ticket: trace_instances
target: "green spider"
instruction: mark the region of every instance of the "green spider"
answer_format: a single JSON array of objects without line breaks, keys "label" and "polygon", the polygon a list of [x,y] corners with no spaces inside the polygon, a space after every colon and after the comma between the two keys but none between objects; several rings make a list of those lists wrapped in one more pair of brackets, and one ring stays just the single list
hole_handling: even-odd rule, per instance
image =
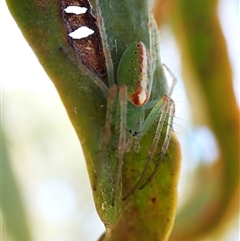
[{"label": "green spider", "polygon": [[[138,41],[131,44],[124,52],[120,60],[117,71],[117,79],[114,81],[114,70],[111,55],[107,44],[104,40],[105,44],[104,49],[108,74],[109,88],[99,79],[94,80],[97,85],[102,89],[107,99],[107,103],[106,118],[103,137],[101,153],[98,169],[96,171],[96,183],[101,173],[101,168],[107,154],[107,150],[111,137],[111,124],[115,125],[117,120],[119,120],[119,127],[118,158],[117,173],[113,191],[112,204],[113,206],[119,189],[122,173],[124,154],[131,149],[133,140],[135,143],[135,152],[139,151],[141,138],[145,135],[152,126],[156,124],[156,129],[152,144],[150,148],[145,166],[139,179],[127,195],[121,199],[125,200],[138,189],[141,189],[149,183],[156,173],[167,151],[170,142],[173,119],[175,111],[175,105],[171,97],[172,92],[176,83],[176,78],[166,65],[163,65],[171,75],[173,80],[168,92],[158,99],[154,100],[149,100],[153,85],[153,76],[155,69],[155,63],[156,61],[153,49],[150,45],[150,54],[144,42]],[[167,123],[167,127],[164,140],[161,149],[160,157],[155,166],[150,176],[146,177],[146,173],[152,161],[158,145],[159,140],[161,136],[164,123]],[[106,39],[104,29],[104,25],[100,30],[102,38]],[[149,114],[145,117],[146,109]],[[103,25],[102,18],[99,22]],[[118,119],[115,117],[117,112]]]},{"label": "green spider", "polygon": [[[100,160],[99,169],[96,174],[99,175],[102,163],[107,152],[107,148],[111,137],[110,125],[115,122],[115,118],[111,115],[114,113],[114,109],[119,108],[120,124],[119,123],[120,130],[118,148],[118,161],[117,174],[113,192],[113,205],[118,191],[121,178],[124,155],[131,147],[131,144],[134,139],[135,143],[135,151],[139,150],[139,144],[141,139],[148,131],[153,124],[156,125],[156,119],[158,118],[156,131],[154,136],[145,167],[139,179],[136,184],[126,196],[122,198],[122,201],[126,199],[138,189],[142,189],[146,184],[150,182],[157,171],[161,162],[166,154],[170,140],[175,109],[175,105],[170,96],[176,83],[176,79],[167,67],[163,65],[169,72],[173,78],[172,84],[167,93],[158,100],[152,101],[154,100],[149,101],[153,82],[153,71],[151,71],[150,55],[146,46],[141,42],[133,42],[124,53],[118,65],[117,78],[117,83],[110,85],[107,97],[107,108],[105,128],[103,137],[102,154]],[[143,184],[142,182],[148,168],[153,159],[162,131],[163,126],[166,121],[167,123],[167,128],[162,146],[162,151],[159,159],[152,173]],[[119,107],[116,107],[114,103],[117,96]],[[150,109],[150,112],[145,119],[145,112]]]}]

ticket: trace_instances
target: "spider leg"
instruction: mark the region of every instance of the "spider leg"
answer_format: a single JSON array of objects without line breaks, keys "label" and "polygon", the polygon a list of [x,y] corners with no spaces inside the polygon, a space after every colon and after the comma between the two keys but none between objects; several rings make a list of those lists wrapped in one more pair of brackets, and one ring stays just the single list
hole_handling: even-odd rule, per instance
[{"label": "spider leg", "polygon": [[177,78],[176,77],[173,73],[167,66],[166,64],[162,64],[163,67],[165,68],[172,78],[172,83],[168,91],[167,95],[170,97],[172,94],[174,88],[177,82]]},{"label": "spider leg", "polygon": [[154,138],[152,145],[149,151],[149,157],[148,155],[149,163],[152,160],[157,148],[158,143],[162,133],[162,129],[165,122],[165,121],[170,109],[170,105],[172,105],[168,103],[173,101],[166,95],[162,98],[164,98],[164,104],[163,109],[158,122],[157,127]]},{"label": "spider leg", "polygon": [[113,117],[113,113],[115,105],[115,101],[117,94],[118,90],[116,85],[114,85],[109,88],[107,99],[107,103],[106,116],[104,131],[102,143],[101,154],[99,160],[98,166],[95,175],[95,181],[93,189],[96,190],[97,181],[101,173],[103,163],[106,157],[107,151],[107,147],[108,147],[111,136],[111,125]]},{"label": "spider leg", "polygon": [[[97,181],[99,173],[101,173],[102,166],[104,161],[106,157],[107,151],[111,137],[111,124],[113,121],[113,112],[116,113],[114,110],[116,106],[115,104],[116,98],[118,94],[118,88],[116,84],[115,84],[113,63],[109,46],[107,39],[106,29],[104,23],[104,19],[101,12],[100,1],[96,0],[97,20],[102,41],[103,45],[103,50],[105,57],[107,72],[109,89],[108,94],[107,101],[107,105],[106,118],[104,130],[100,160],[98,167],[97,174],[95,180]],[[119,149],[119,157],[117,177],[114,187],[113,194],[112,205],[114,205],[115,200],[121,176],[122,165],[124,152]],[[119,142],[119,146],[121,146],[121,139],[124,137],[120,135]],[[120,126],[120,133],[122,133],[122,129]],[[119,99],[121,100],[120,92],[119,94]]]},{"label": "spider leg", "polygon": [[127,105],[127,86],[123,85],[121,86],[119,86],[119,93],[120,113],[120,131],[118,147],[118,157],[117,174],[113,192],[113,194],[112,204],[113,206],[119,189],[120,182],[122,175],[123,158],[125,153],[126,145],[126,125]]},{"label": "spider leg", "polygon": [[171,99],[167,100],[170,102],[169,111],[169,113],[165,113],[168,115],[168,123],[166,132],[164,141],[162,145],[162,149],[160,155],[160,159],[156,165],[152,173],[147,179],[143,185],[141,185],[139,189],[141,189],[145,187],[153,178],[157,172],[165,156],[171,139],[172,127],[173,120],[175,112],[175,104],[173,100]]},{"label": "spider leg", "polygon": [[99,28],[100,35],[102,40],[103,47],[103,51],[105,56],[106,65],[107,69],[108,81],[110,87],[115,84],[114,79],[114,74],[113,61],[112,61],[110,49],[107,40],[107,36],[105,27],[104,22],[101,11],[100,4],[99,0],[96,0],[96,3],[97,21]]}]

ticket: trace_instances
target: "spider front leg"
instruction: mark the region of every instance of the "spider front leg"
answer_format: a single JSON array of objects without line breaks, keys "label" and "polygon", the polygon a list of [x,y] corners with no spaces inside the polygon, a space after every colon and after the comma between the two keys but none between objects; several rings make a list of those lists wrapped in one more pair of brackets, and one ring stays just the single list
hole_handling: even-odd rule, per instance
[{"label": "spider front leg", "polygon": [[113,116],[115,112],[114,110],[115,106],[116,98],[118,94],[118,90],[116,85],[114,84],[109,88],[107,96],[107,101],[106,114],[104,130],[102,142],[101,152],[100,154],[99,161],[97,169],[95,173],[95,181],[93,189],[96,191],[97,187],[96,188],[97,184],[100,174],[101,175],[103,163],[106,158],[109,144],[111,137],[111,125],[113,121]]},{"label": "spider front leg", "polygon": [[[111,129],[111,124],[114,123],[115,125],[117,120],[118,122],[118,118],[116,118],[116,106],[117,108],[119,103],[119,110],[120,120],[119,125],[120,129],[118,145],[118,161],[116,173],[117,173],[113,191],[112,204],[114,206],[115,201],[120,185],[122,174],[122,170],[124,154],[126,151],[126,126],[127,104],[127,88],[125,85],[117,87],[117,85],[112,85],[108,91],[107,102],[106,119],[105,124],[101,151],[100,158],[97,169],[95,179],[94,190],[96,190],[97,181],[101,174],[103,163],[106,159],[110,141],[112,136]],[[118,104],[116,105],[116,101]],[[118,100],[117,98],[118,95]]]},{"label": "spider front leg", "polygon": [[122,176],[122,171],[123,161],[124,155],[126,151],[126,128],[127,122],[126,124],[127,108],[127,93],[128,89],[127,86],[123,85],[124,86],[119,86],[119,99],[120,119],[120,130],[118,146],[118,158],[117,173],[115,182],[114,186],[113,195],[112,204],[113,206],[119,189],[120,183]]}]

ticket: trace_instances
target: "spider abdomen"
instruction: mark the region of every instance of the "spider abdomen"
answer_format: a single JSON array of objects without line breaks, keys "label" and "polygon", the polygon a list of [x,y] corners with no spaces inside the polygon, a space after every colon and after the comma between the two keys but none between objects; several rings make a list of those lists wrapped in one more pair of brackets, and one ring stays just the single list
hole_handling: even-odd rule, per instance
[{"label": "spider abdomen", "polygon": [[149,99],[150,94],[151,90],[150,75],[150,57],[149,52],[147,48],[143,42],[138,41],[130,45],[124,53],[120,61],[118,69],[117,79],[118,85],[124,85],[128,86],[128,101],[135,105],[140,107],[146,103]]}]

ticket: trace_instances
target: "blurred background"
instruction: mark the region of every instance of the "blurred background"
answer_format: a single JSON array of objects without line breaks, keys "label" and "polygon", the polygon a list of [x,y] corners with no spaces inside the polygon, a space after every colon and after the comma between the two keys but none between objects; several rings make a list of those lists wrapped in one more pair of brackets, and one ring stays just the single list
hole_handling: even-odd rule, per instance
[{"label": "blurred background", "polygon": [[[1,159],[9,161],[6,167],[4,163],[1,175],[11,175],[16,183],[2,183],[4,190],[9,190],[8,194],[9,202],[19,202],[22,206],[22,213],[17,209],[13,221],[21,218],[21,214],[25,217],[27,226],[33,241],[74,241],[81,240],[96,241],[104,231],[104,227],[95,210],[87,172],[83,155],[79,148],[80,144],[76,134],[70,122],[53,84],[44,71],[10,14],[4,1],[0,1],[0,24],[2,32],[1,43],[1,60],[2,66],[0,75],[1,85],[1,110],[2,144]],[[181,75],[181,63],[178,48],[169,28],[165,25],[160,31],[160,46],[162,62],[166,64],[176,75],[178,82],[172,96],[176,104],[176,115],[174,128],[180,140],[183,156],[182,169],[179,187],[179,208],[186,201],[183,197],[188,197],[184,193],[185,187],[194,175],[194,171],[200,162],[211,163],[215,161],[218,155],[218,151],[214,137],[209,129],[205,126],[193,127],[192,122],[191,110],[186,95]],[[220,0],[218,10],[219,16],[223,31],[227,42],[230,60],[233,70],[235,95],[239,106],[240,47],[239,26],[239,0]],[[222,240],[239,240],[239,226],[237,218],[230,226]],[[4,241],[14,240],[6,229],[4,215],[1,216]]]}]

